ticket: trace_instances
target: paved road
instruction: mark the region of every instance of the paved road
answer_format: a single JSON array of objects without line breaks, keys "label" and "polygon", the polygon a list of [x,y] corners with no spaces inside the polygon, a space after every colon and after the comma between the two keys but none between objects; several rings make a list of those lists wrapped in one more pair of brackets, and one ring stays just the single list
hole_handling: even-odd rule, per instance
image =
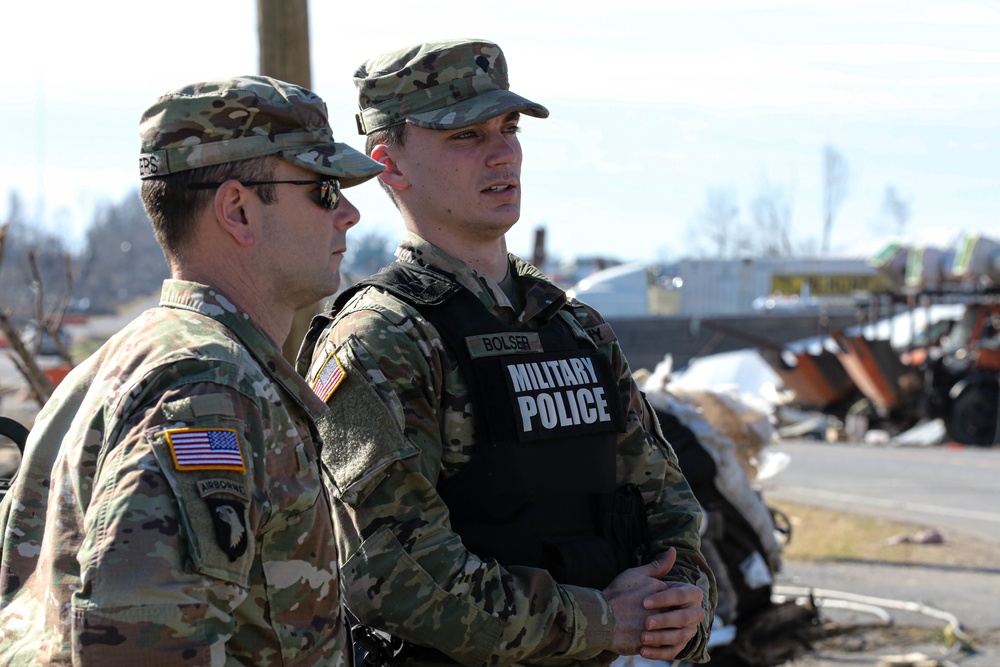
[{"label": "paved road", "polygon": [[791,458],[789,466],[774,478],[763,483],[766,497],[841,509],[847,511],[912,522],[946,530],[959,530],[1000,545],[1000,448],[895,447],[854,444],[830,444],[802,441],[787,441],[775,446],[776,450],[788,453]]}]

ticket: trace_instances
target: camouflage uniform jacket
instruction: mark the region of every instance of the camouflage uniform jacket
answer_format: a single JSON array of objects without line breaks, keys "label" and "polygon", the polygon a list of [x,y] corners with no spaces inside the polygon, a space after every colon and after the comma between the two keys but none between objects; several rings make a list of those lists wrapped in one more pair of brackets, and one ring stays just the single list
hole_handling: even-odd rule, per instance
[{"label": "camouflage uniform jacket", "polygon": [[[608,651],[613,620],[609,603],[600,591],[556,583],[547,571],[522,567],[505,568],[471,554],[450,527],[448,510],[435,490],[438,482],[462,469],[476,444],[469,389],[451,352],[444,346],[438,333],[412,306],[370,286],[349,299],[333,323],[325,329],[314,325],[299,354],[298,368],[314,386],[335,366],[347,374],[343,387],[327,399],[332,411],[318,423],[326,441],[338,443],[322,454],[335,479],[334,502],[347,607],[365,623],[422,646],[432,646],[462,664],[606,664],[615,656]],[[511,255],[509,259],[523,286],[527,304],[519,316],[497,284],[411,233],[396,252],[399,261],[438,267],[453,274],[499,317],[535,326],[553,317],[564,317],[580,336],[590,336],[612,363],[627,416],[627,432],[619,437],[617,473],[619,483],[634,482],[644,491],[655,552],[676,546],[679,559],[669,578],[696,584],[704,591],[706,620],[684,655],[703,660],[715,601],[715,582],[700,552],[700,509],[632,376],[610,327],[590,308],[570,299],[529,264]]]},{"label": "camouflage uniform jacket", "polygon": [[0,507],[0,663],[7,665],[346,665],[347,636],[339,590],[338,560],[328,497],[320,475],[315,419],[327,410],[282,357],[279,347],[224,297],[208,287],[180,281],[165,281],[160,307],[144,312],[66,378],[37,417],[16,482]]}]

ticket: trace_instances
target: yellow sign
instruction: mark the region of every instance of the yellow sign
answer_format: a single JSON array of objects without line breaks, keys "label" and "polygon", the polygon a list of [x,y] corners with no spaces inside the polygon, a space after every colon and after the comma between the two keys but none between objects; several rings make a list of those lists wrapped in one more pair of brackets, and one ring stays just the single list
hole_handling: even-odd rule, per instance
[{"label": "yellow sign", "polygon": [[808,294],[813,295],[848,295],[858,292],[871,292],[889,289],[891,285],[887,278],[879,274],[860,275],[856,274],[807,274],[803,275],[772,275],[772,293],[793,294],[803,294],[803,286],[808,286]]}]

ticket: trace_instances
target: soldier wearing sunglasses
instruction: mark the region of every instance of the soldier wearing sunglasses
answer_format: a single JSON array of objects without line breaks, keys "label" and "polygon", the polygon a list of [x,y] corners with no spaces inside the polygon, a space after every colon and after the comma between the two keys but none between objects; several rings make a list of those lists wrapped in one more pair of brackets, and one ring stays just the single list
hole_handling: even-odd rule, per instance
[{"label": "soldier wearing sunglasses", "polygon": [[314,422],[327,409],[284,359],[279,344],[287,337],[295,311],[337,290],[347,231],[359,222],[360,214],[341,192],[382,172],[382,166],[333,138],[324,101],[308,90],[266,77],[241,77],[186,86],[163,95],[144,113],[140,122],[142,198],[171,271],[158,305],[133,321],[64,379],[31,430],[20,471],[0,509],[0,663],[14,665],[348,665],[348,638],[340,596],[337,544],[318,457],[321,446]]}]

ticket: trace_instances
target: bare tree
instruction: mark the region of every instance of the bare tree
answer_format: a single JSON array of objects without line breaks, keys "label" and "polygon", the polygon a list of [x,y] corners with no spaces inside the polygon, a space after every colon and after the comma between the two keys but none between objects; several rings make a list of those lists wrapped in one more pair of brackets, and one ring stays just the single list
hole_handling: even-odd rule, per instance
[{"label": "bare tree", "polygon": [[698,214],[698,218],[701,223],[700,232],[707,237],[713,248],[715,256],[720,258],[732,256],[737,248],[737,231],[739,223],[739,209],[734,192],[728,189],[720,188],[710,188],[707,193],[704,209]]},{"label": "bare tree", "polygon": [[890,222],[894,224],[896,232],[901,236],[904,234],[906,225],[911,215],[911,201],[903,199],[894,186],[889,185],[885,188],[882,208],[885,216],[889,218]]},{"label": "bare tree", "polygon": [[78,255],[74,264],[74,274],[77,278],[73,296],[85,300],[91,313],[113,312],[122,302],[142,296],[159,293],[163,279],[169,277],[169,269],[137,191],[127,193],[120,202],[103,202],[97,205],[86,235],[86,244]]},{"label": "bare tree", "polygon": [[351,242],[349,253],[342,264],[341,271],[343,275],[342,286],[347,287],[373,274],[394,260],[394,244],[389,236],[377,230],[369,230],[357,233]]},{"label": "bare tree", "polygon": [[849,181],[849,168],[845,158],[832,145],[827,145],[824,150],[823,186],[824,190],[823,197],[824,223],[823,227],[822,248],[823,254],[829,254],[831,232],[834,220],[842,205],[848,191]]},{"label": "bare tree", "polygon": [[753,246],[756,254],[769,257],[780,257],[792,255],[791,234],[791,207],[787,193],[779,186],[764,182],[758,194],[752,201],[750,207],[756,233]]},{"label": "bare tree", "polygon": [[11,190],[8,194],[8,214],[5,223],[9,225],[23,224],[25,220],[24,209],[25,208],[19,192],[15,190]]},{"label": "bare tree", "polygon": [[[54,342],[58,354],[69,368],[74,363],[59,335],[59,328],[67,306],[72,288],[72,283],[69,254],[64,255],[66,282],[64,293],[55,305],[46,310],[44,289],[35,251],[31,248],[27,252],[35,297],[34,336],[28,342],[22,340],[23,332],[14,325],[9,309],[0,309],[0,331],[6,338],[12,350],[7,355],[25,379],[33,397],[39,406],[43,406],[50,397],[55,385],[38,364],[37,359],[43,338],[47,336]],[[0,228],[0,268],[3,264],[8,236],[9,224],[2,224]]]},{"label": "bare tree", "polygon": [[[36,220],[25,217],[19,195],[11,192],[9,214],[2,223],[6,228],[4,244],[6,257],[6,262],[0,275],[0,304],[16,322],[21,322],[37,317],[39,286],[43,283],[47,285],[59,284],[65,280],[67,250],[58,232],[50,232]],[[44,306],[51,305],[51,297]]]}]

